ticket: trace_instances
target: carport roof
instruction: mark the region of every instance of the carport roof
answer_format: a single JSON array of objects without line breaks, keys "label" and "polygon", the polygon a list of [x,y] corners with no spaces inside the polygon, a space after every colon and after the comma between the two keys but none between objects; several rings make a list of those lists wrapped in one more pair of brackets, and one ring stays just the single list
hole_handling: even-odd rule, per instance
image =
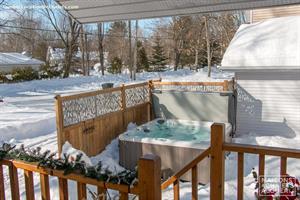
[{"label": "carport roof", "polygon": [[112,21],[123,20],[152,18],[194,14],[212,12],[236,10],[243,10],[268,7],[286,5],[299,4],[300,0],[55,0],[75,19],[81,23],[91,23]]}]

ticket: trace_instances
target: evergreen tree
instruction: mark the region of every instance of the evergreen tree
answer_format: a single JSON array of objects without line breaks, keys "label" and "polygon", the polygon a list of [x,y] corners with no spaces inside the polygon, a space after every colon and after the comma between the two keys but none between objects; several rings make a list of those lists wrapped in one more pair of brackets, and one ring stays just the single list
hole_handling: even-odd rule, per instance
[{"label": "evergreen tree", "polygon": [[137,71],[140,72],[144,70],[147,71],[149,70],[149,63],[146,51],[141,41],[138,41],[137,46],[138,50],[137,54],[138,52],[137,61]]},{"label": "evergreen tree", "polygon": [[155,41],[155,45],[152,47],[153,49],[152,57],[151,62],[150,62],[152,66],[150,67],[152,68],[151,71],[164,71],[166,70],[167,58],[165,55],[164,50],[161,44],[161,40],[160,40],[159,36],[156,36]]},{"label": "evergreen tree", "polygon": [[120,73],[121,73],[122,65],[122,60],[118,57],[114,57],[111,62],[111,66],[112,67],[108,68],[108,72],[111,73],[115,74]]},{"label": "evergreen tree", "polygon": [[116,57],[120,58],[125,66],[128,60],[128,41],[126,38],[127,32],[128,34],[127,24],[123,21],[117,21],[112,23],[111,23],[110,27],[108,31],[105,43],[105,48],[108,53],[108,62],[112,63],[113,59]]}]

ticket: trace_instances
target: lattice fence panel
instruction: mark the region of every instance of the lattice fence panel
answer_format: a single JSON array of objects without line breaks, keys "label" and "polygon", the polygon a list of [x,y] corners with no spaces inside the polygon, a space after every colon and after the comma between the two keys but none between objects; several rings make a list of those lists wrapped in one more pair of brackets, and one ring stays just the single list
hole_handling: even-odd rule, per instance
[{"label": "lattice fence panel", "polygon": [[223,86],[219,86],[213,85],[209,86],[199,85],[155,85],[155,90],[165,90],[182,91],[205,92],[219,92],[223,91]]},{"label": "lattice fence panel", "polygon": [[121,91],[115,91],[115,92],[99,94],[94,96],[80,98],[76,99],[66,100],[62,101],[63,117],[63,121],[64,127],[79,123],[84,121],[98,117],[102,115],[121,110]]},{"label": "lattice fence panel", "polygon": [[126,107],[130,107],[145,103],[150,101],[149,98],[149,89],[148,85],[146,85],[142,86],[133,88],[126,89],[125,91]]},{"label": "lattice fence panel", "polygon": [[97,116],[100,116],[108,113],[115,112],[121,110],[121,91],[117,91],[115,92],[109,93],[97,95],[96,98]]},{"label": "lattice fence panel", "polygon": [[95,98],[96,97],[92,96],[90,97],[86,97],[77,99],[67,100],[62,102],[63,116],[63,118],[64,126],[68,126],[74,124],[79,123],[79,122],[94,118],[96,115]]}]

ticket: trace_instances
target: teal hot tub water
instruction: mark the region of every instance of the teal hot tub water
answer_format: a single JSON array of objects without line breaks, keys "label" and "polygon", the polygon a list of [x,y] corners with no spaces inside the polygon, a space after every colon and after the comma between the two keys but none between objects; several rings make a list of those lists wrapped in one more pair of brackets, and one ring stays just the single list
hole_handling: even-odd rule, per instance
[{"label": "teal hot tub water", "polygon": [[[167,145],[187,147],[200,148],[205,148],[209,146],[210,142],[210,129],[213,122],[192,121],[182,120],[176,120],[170,119],[166,120],[162,119],[156,119],[145,124],[129,130],[119,136],[119,139],[127,141],[149,143]],[[231,128],[230,124],[226,124],[226,129]],[[231,130],[225,130],[226,133]]]},{"label": "teal hot tub water", "polygon": [[203,127],[198,123],[194,123],[186,121],[170,120],[164,120],[160,119],[139,127],[134,130],[127,132],[128,136],[133,138],[131,139],[143,139],[147,138],[155,140],[165,141],[169,140],[176,141],[192,142],[197,143],[207,141],[205,142],[210,142],[210,131],[209,127]]}]

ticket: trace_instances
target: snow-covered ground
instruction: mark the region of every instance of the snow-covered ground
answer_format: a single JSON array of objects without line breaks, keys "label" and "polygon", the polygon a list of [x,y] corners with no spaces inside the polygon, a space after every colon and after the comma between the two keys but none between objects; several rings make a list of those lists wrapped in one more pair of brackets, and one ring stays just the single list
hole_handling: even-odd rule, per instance
[{"label": "snow-covered ground", "polygon": [[[122,75],[113,75],[82,77],[73,77],[66,79],[41,80],[14,84],[4,84],[0,85],[0,97],[4,102],[0,104],[0,141],[4,141],[19,144],[23,143],[28,147],[42,147],[42,149],[49,149],[53,151],[57,150],[54,104],[54,96],[58,94],[68,94],[100,89],[103,82],[112,82],[116,85],[132,82],[126,74]],[[207,78],[206,71],[194,72],[187,70],[180,70],[176,72],[172,71],[161,73],[146,73],[137,75],[137,81],[142,81],[161,78],[164,80],[177,81],[220,81],[226,78],[231,78],[232,74],[226,74],[213,70],[212,78]],[[250,132],[248,135],[239,136],[233,140],[234,142],[297,148],[300,141],[300,137],[297,135],[292,139],[288,139],[279,135],[269,136],[260,136]],[[226,193],[225,199],[236,199],[236,177],[237,169],[236,154],[230,154],[226,161],[226,181],[225,185]],[[118,144],[115,139],[101,154],[89,159],[92,165],[100,161],[114,170],[122,170],[118,164]],[[254,188],[255,184],[251,172],[252,168],[258,168],[258,158],[254,155],[245,155],[245,199],[254,199]],[[279,158],[267,157],[266,164],[266,174],[278,174],[279,166]],[[300,163],[295,160],[291,159],[288,162],[288,170],[291,175],[300,177]],[[182,199],[191,199],[191,189],[189,183],[182,183],[181,195]],[[56,179],[50,178],[51,190],[51,199],[58,199],[58,183]],[[209,199],[209,186],[199,186],[199,194],[202,199]],[[36,200],[40,198],[40,194],[39,177],[35,174],[34,179]],[[20,181],[21,199],[25,198],[24,184],[24,179],[22,174],[20,174]],[[163,192],[163,199],[173,199],[172,187]],[[9,187],[8,174],[5,172],[5,178],[6,196],[10,194]],[[77,151],[66,145],[64,150],[73,153]],[[70,199],[75,199],[75,192],[70,192]],[[70,189],[75,187],[74,182],[69,183]],[[6,198],[10,199],[10,195]]]}]

